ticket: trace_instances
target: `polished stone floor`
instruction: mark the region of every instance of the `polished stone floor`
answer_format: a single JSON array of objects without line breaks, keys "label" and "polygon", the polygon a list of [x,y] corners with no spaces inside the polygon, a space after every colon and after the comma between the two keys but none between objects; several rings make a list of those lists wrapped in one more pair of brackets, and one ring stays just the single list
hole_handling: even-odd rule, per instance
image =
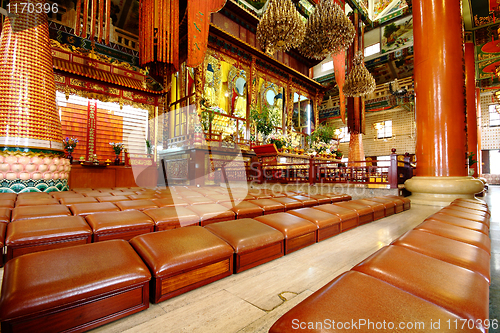
[{"label": "polished stone floor", "polygon": [[[496,319],[500,322],[500,204],[500,186],[490,186],[487,194],[484,199],[488,204],[491,212],[490,227],[491,249],[491,257],[490,264],[491,274],[490,297],[490,319]],[[490,333],[500,332],[500,329],[490,329]]]}]

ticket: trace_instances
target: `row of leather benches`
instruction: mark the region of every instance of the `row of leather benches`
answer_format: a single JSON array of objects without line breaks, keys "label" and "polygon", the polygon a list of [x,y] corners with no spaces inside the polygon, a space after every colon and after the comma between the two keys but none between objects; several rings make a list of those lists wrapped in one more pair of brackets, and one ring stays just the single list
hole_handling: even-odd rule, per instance
[{"label": "row of leather benches", "polygon": [[479,200],[457,199],[451,204],[428,218],[424,222],[372,255],[349,271],[339,276],[286,313],[274,323],[269,332],[276,333],[304,331],[313,332],[358,330],[362,331],[417,332],[487,332],[488,328],[498,326],[498,322],[488,318],[489,300],[490,266],[489,211],[487,205]]},{"label": "row of leather benches", "polygon": [[[288,254],[361,224],[410,208],[407,201],[396,197],[381,197],[304,208],[255,217],[212,223],[205,226],[192,226],[139,235],[131,239],[129,243],[122,239],[62,248],[22,255],[11,260],[5,264],[0,303],[1,332],[22,331],[44,331],[85,330],[142,310],[149,306],[148,297],[153,302],[159,302],[233,274],[240,272]],[[374,213],[381,211],[382,215]]]}]

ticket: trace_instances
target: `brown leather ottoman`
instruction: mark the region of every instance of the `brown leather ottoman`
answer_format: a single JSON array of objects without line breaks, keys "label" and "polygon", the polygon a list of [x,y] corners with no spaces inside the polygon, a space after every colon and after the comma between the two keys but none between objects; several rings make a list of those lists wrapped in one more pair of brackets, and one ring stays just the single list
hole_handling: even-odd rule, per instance
[{"label": "brown leather ottoman", "polygon": [[289,212],[289,213],[307,220],[317,225],[317,237],[316,242],[318,242],[336,235],[341,232],[341,218],[336,215],[331,214],[320,210],[308,207],[294,210]]},{"label": "brown leather ottoman", "polygon": [[405,210],[409,210],[411,207],[411,200],[405,197],[393,195],[388,195],[384,197],[399,199],[398,200],[404,201],[403,202],[403,209]]},{"label": "brown leather ottoman", "polygon": [[6,231],[8,223],[4,222],[0,222],[0,247],[2,250],[0,253],[0,267],[3,267],[4,262],[3,249],[5,243],[5,239]]},{"label": "brown leather ottoman", "polygon": [[301,195],[298,195],[294,196],[288,197],[302,202],[304,207],[310,207],[318,205],[318,200],[314,199],[313,198]]},{"label": "brown leather ottoman", "polygon": [[461,202],[465,203],[469,203],[482,206],[484,207],[488,207],[488,206],[485,201],[478,199],[479,198],[471,199],[458,198],[454,200],[453,203]]},{"label": "brown leather ottoman", "polygon": [[14,208],[15,206],[15,200],[4,199],[0,199],[0,208]]},{"label": "brown leather ottoman", "polygon": [[26,219],[30,219],[47,217],[51,217],[68,216],[72,215],[70,210],[64,205],[49,205],[45,206],[25,206],[17,207],[12,210],[12,214],[11,221]]},{"label": "brown leather ottoman", "polygon": [[89,203],[73,204],[69,205],[71,212],[76,216],[86,216],[92,214],[106,212],[115,212],[121,210],[117,206],[112,203],[108,202],[101,203]]},{"label": "brown leather ottoman", "polygon": [[0,223],[2,222],[9,223],[11,218],[11,213],[12,209],[8,208],[0,208]]},{"label": "brown leather ottoman", "polygon": [[487,213],[491,215],[491,213],[488,207],[481,204],[475,204],[463,201],[455,201],[450,204],[450,207],[454,207],[456,206],[469,209],[476,210]]},{"label": "brown leather ottoman", "polygon": [[438,235],[473,245],[481,248],[491,254],[491,245],[490,238],[484,234],[480,232],[449,224],[435,220],[428,220],[417,226],[414,230],[420,230]]},{"label": "brown leather ottoman", "polygon": [[151,275],[146,266],[134,250],[126,241],[116,240],[105,242],[88,244],[29,254],[15,258],[5,264],[2,293],[0,300],[0,316],[2,332],[22,331],[27,332],[36,332],[85,331],[148,308],[149,289],[148,285]]},{"label": "brown leather ottoman", "polygon": [[332,199],[328,196],[323,195],[319,194],[315,194],[317,195],[311,195],[310,198],[317,200],[319,205],[324,204],[328,204],[332,203]]},{"label": "brown leather ottoman", "polygon": [[125,196],[127,197],[131,195],[135,195],[138,194],[132,191],[124,190],[119,191],[115,190],[108,192],[113,196]]},{"label": "brown leather ottoman", "polygon": [[66,198],[63,198],[59,199],[59,202],[64,205],[68,206],[72,204],[83,203],[98,203],[98,200],[94,197],[80,197],[82,198],[76,197],[70,197]]},{"label": "brown leather ottoman", "polygon": [[206,229],[212,232],[228,243],[234,250],[234,273],[238,273],[280,257],[284,256],[284,237],[281,232],[263,223],[257,221],[253,219],[246,218],[238,220],[214,223],[206,226]]},{"label": "brown leather ottoman", "polygon": [[471,214],[471,216],[476,215],[480,218],[485,221],[489,221],[490,217],[490,213],[488,212],[484,212],[477,210],[475,210],[454,205],[450,205],[446,207],[444,207],[441,211],[444,213],[448,212],[451,216],[451,212],[455,213],[457,213],[453,215],[464,213],[465,214]]},{"label": "brown leather ottoman", "polygon": [[[367,198],[366,200],[377,202],[384,204],[385,210],[384,212],[385,216],[389,216],[395,214],[396,214],[396,208],[397,204],[396,201],[389,198],[378,197],[375,197],[371,198]],[[399,201],[400,205],[399,211],[402,212],[403,210],[403,202]]]},{"label": "brown leather ottoman", "polygon": [[[371,276],[355,271],[348,271],[333,280],[294,307],[278,319],[270,329],[268,333],[280,333],[303,332],[315,333],[334,332],[432,332],[431,323],[440,323],[441,331],[445,331],[448,323],[465,322],[462,318],[441,307],[413,295]],[[466,326],[462,332],[480,332],[477,330],[469,330]],[[397,327],[402,322],[404,329]]]},{"label": "brown leather ottoman", "polygon": [[199,226],[188,227],[152,233],[135,237],[130,242],[140,256],[147,265],[152,273],[153,277],[151,281],[151,302],[158,303],[223,278],[232,274],[233,268],[233,248],[220,238],[204,228]]},{"label": "brown leather ottoman", "polygon": [[208,204],[212,204],[215,203],[212,199],[205,197],[184,197],[184,201],[188,203],[190,205]]},{"label": "brown leather ottoman", "polygon": [[150,200],[153,201],[157,206],[161,208],[164,207],[179,207],[177,206],[186,207],[190,205],[182,199],[176,198],[161,198],[159,199],[154,199]]},{"label": "brown leather ottoman", "polygon": [[374,219],[374,213],[373,209],[369,206],[364,204],[352,201],[348,201],[344,202],[340,202],[333,204],[339,207],[350,209],[354,211],[358,214],[359,218],[359,225],[365,224],[373,221]]},{"label": "brown leather ottoman", "polygon": [[424,221],[431,220],[435,220],[446,223],[458,226],[477,231],[481,232],[488,236],[489,236],[489,230],[488,226],[482,223],[470,220],[457,217],[442,213],[439,212],[429,217]]},{"label": "brown leather ottoman", "polygon": [[280,198],[288,196],[285,193],[281,192],[273,191],[271,191],[268,193],[265,194],[270,194],[272,198]]},{"label": "brown leather ottoman", "polygon": [[155,224],[155,231],[161,231],[173,229],[190,226],[198,226],[200,221],[200,217],[192,211],[183,207],[165,207],[161,208],[149,209],[142,212],[152,218]]},{"label": "brown leather ottoman", "polygon": [[[211,195],[210,198],[212,200],[216,203],[220,204],[220,203],[232,201],[230,195],[226,193],[227,194],[219,194]],[[236,201],[240,201],[242,200],[238,200]]]},{"label": "brown leather ottoman", "polygon": [[235,219],[235,213],[231,210],[221,205],[217,204],[202,204],[198,205],[194,205],[187,208],[197,214],[200,218],[200,225],[204,226],[211,223],[226,221]]},{"label": "brown leather ottoman", "polygon": [[349,203],[359,203],[359,204],[368,206],[372,208],[373,212],[374,221],[385,217],[385,205],[382,203],[369,200],[361,199],[359,200],[349,201]]},{"label": "brown leather ottoman", "polygon": [[24,254],[89,243],[92,243],[92,230],[82,217],[74,216],[68,216],[66,217],[44,218],[25,220],[20,220],[9,223],[6,236],[5,243],[7,250],[6,261]]},{"label": "brown leather ottoman", "polygon": [[143,194],[129,195],[128,198],[132,200],[148,200],[157,199],[160,197],[155,193],[146,193],[148,194]]},{"label": "brown leather ottoman", "polygon": [[261,199],[271,199],[272,197],[272,195],[267,193],[263,193],[251,192],[253,193],[248,193],[256,199],[254,200]]},{"label": "brown leather ottoman", "polygon": [[154,231],[154,222],[148,215],[136,210],[130,210],[132,211],[109,212],[99,213],[87,215],[85,218],[87,222],[92,229],[93,233],[93,242],[97,242],[115,239],[129,240],[136,236]]},{"label": "brown leather ottoman", "polygon": [[280,212],[284,212],[285,208],[286,207],[282,204],[274,200],[270,199],[258,199],[254,200],[249,200],[250,203],[260,206],[264,211],[264,215],[272,214]]},{"label": "brown leather ottoman", "polygon": [[483,276],[475,272],[453,264],[421,254],[401,246],[390,245],[383,248],[352,269],[372,276],[388,283],[409,293],[440,306],[461,317],[472,321],[488,319],[489,303],[489,284]]},{"label": "brown leather ottoman", "polygon": [[463,267],[476,272],[484,277],[490,283],[490,255],[484,250],[469,244],[419,230],[411,230],[394,241],[391,245],[401,246],[434,258],[448,262],[455,265]]},{"label": "brown leather ottoman", "polygon": [[58,205],[60,204],[59,200],[51,197],[49,198],[23,198],[19,199],[15,202],[16,207],[23,206],[27,206],[48,205]]},{"label": "brown leather ottoman", "polygon": [[89,197],[107,196],[113,195],[109,192],[91,191],[88,192],[82,192],[84,196]]},{"label": "brown leather ottoman", "polygon": [[98,202],[113,202],[126,201],[130,200],[131,201],[128,197],[124,195],[122,196],[114,195],[110,195],[112,196],[95,197],[95,200],[96,198]]},{"label": "brown leather ottoman", "polygon": [[280,231],[284,235],[285,255],[301,249],[315,243],[317,238],[317,225],[305,219],[289,213],[277,213],[254,218],[256,220],[266,224]]},{"label": "brown leather ottoman", "polygon": [[302,208],[304,207],[303,202],[289,197],[278,197],[270,199],[283,205],[285,211],[289,211],[289,210]]},{"label": "brown leather ottoman", "polygon": [[80,193],[79,193],[71,191],[65,191],[63,192],[51,192],[50,194],[53,198],[57,199],[66,198],[70,198],[85,197]]},{"label": "brown leather ottoman", "polygon": [[441,213],[449,215],[466,219],[482,223],[488,226],[489,228],[490,224],[490,221],[488,216],[482,216],[477,214],[471,213],[463,212],[453,209],[447,209],[446,207],[442,209],[441,208],[440,213]]},{"label": "brown leather ottoman", "polygon": [[19,193],[17,196],[17,200],[22,199],[35,199],[42,198],[40,199],[47,198],[52,198],[52,197],[49,193],[45,192],[22,192],[24,193]]},{"label": "brown leather ottoman", "polygon": [[157,208],[159,208],[157,204],[151,200],[144,199],[146,200],[129,200],[114,202],[115,205],[122,211],[138,210],[141,211],[148,209]]},{"label": "brown leather ottoman", "polygon": [[14,202],[17,198],[17,194],[15,193],[0,193],[0,200],[14,200]]},{"label": "brown leather ottoman", "polygon": [[356,227],[359,225],[359,219],[358,215],[355,211],[331,204],[322,205],[313,207],[313,209],[317,209],[327,213],[332,214],[337,216],[342,220],[340,225],[342,233],[343,232]]},{"label": "brown leather ottoman", "polygon": [[253,218],[258,216],[262,216],[264,212],[263,208],[257,205],[247,201],[242,201],[237,203],[233,202],[227,202],[219,203],[223,206],[231,210],[236,214],[236,219]]}]

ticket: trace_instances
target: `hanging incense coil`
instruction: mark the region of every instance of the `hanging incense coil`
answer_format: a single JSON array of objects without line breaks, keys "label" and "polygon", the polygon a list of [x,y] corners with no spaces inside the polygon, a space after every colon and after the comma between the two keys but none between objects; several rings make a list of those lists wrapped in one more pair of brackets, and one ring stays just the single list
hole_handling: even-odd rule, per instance
[{"label": "hanging incense coil", "polygon": [[291,0],[270,0],[267,8],[262,17],[257,29],[256,33],[258,41],[266,52],[271,55],[278,51],[286,51],[291,48],[300,46],[305,36],[305,24],[295,6]]},{"label": "hanging incense coil", "polygon": [[351,97],[358,97],[367,95],[373,92],[376,86],[376,82],[374,78],[371,74],[366,68],[364,64],[364,57],[362,51],[359,51],[355,54],[353,62],[354,66],[350,72],[347,76],[343,89],[346,96]]},{"label": "hanging incense coil", "polygon": [[307,57],[321,60],[329,55],[338,53],[340,51],[348,48],[352,43],[356,33],[355,28],[350,20],[349,20],[340,6],[332,0],[322,0],[316,7],[316,8],[309,18],[306,25],[306,35],[299,49],[301,53]]}]

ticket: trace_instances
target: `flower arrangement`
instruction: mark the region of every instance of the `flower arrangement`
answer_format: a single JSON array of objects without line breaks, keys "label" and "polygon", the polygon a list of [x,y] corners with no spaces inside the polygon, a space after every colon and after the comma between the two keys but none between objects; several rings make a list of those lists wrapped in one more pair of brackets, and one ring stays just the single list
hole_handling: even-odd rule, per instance
[{"label": "flower arrangement", "polygon": [[116,155],[119,155],[124,148],[124,144],[122,143],[116,143],[110,142],[112,143],[109,143],[112,147]]},{"label": "flower arrangement", "polygon": [[63,141],[64,149],[68,151],[68,152],[72,152],[76,146],[79,141],[77,138],[71,137],[72,138],[66,137]]},{"label": "flower arrangement", "polygon": [[277,149],[282,149],[287,143],[286,137],[280,134],[272,133],[268,138],[269,143],[271,144],[275,144]]},{"label": "flower arrangement", "polygon": [[267,137],[269,135],[273,132],[274,128],[278,123],[277,116],[266,106],[264,104],[260,110],[255,107],[251,107],[250,113],[249,120],[251,120],[256,126],[257,131],[263,135],[263,137]]},{"label": "flower arrangement", "polygon": [[318,142],[329,143],[333,138],[335,134],[335,127],[331,125],[321,125],[310,135],[309,139],[311,143]]}]

